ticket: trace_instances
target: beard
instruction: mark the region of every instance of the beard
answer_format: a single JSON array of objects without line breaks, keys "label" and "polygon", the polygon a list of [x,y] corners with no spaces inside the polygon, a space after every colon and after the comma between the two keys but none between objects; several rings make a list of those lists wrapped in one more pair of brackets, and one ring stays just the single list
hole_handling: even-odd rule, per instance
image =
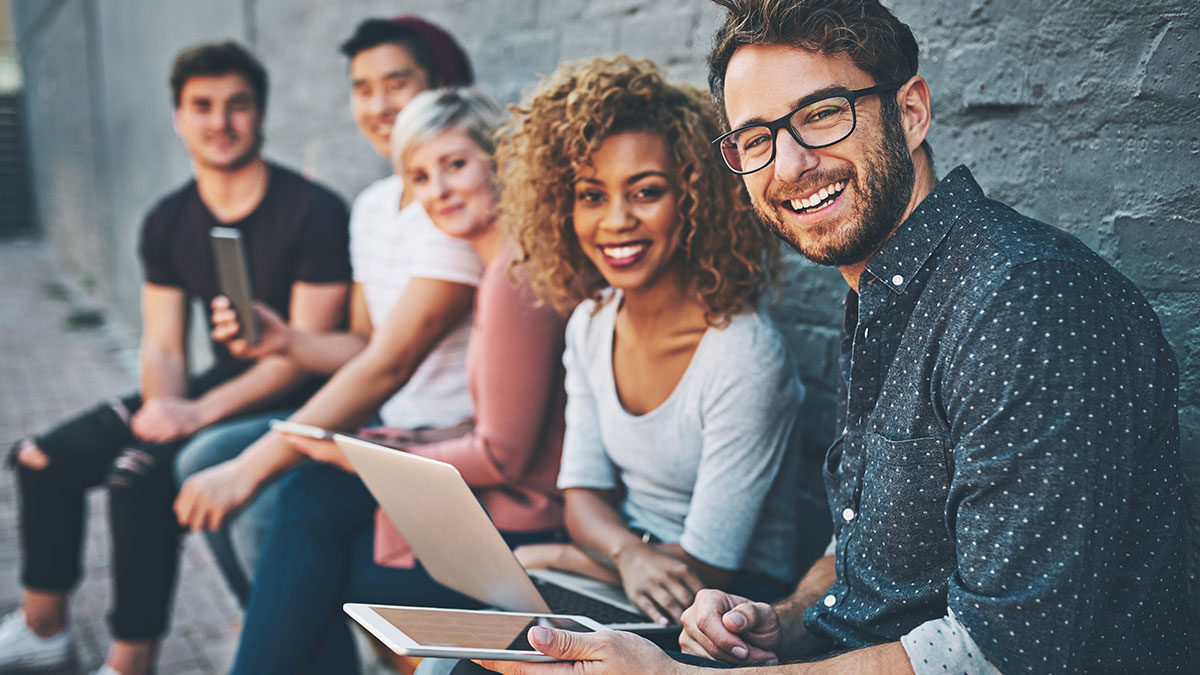
[{"label": "beard", "polygon": [[[865,261],[884,243],[897,226],[912,193],[915,171],[900,122],[885,115],[882,144],[868,151],[861,165],[861,172],[853,166],[843,171],[827,171],[805,177],[804,183],[774,185],[767,190],[766,203],[753,202],[754,209],[762,222],[779,238],[812,262],[823,265],[846,266]],[[856,202],[847,222],[812,226],[813,236],[804,237],[797,229],[788,226],[782,213],[782,202],[790,196],[810,193],[815,189],[843,180],[855,190]]]},{"label": "beard", "polygon": [[232,159],[224,162],[214,162],[206,160],[201,154],[196,157],[198,163],[209,169],[222,172],[235,172],[245,167],[260,156],[261,150],[265,141],[265,136],[260,125],[254,132],[253,141],[247,146],[243,152]]}]

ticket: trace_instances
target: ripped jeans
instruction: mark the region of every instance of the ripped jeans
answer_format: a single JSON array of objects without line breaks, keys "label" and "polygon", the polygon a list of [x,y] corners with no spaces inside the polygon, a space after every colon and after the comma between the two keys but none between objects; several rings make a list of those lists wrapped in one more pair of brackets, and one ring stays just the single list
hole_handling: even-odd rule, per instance
[{"label": "ripped jeans", "polygon": [[[10,460],[16,471],[20,498],[20,533],[23,550],[22,584],[28,589],[68,593],[80,579],[87,489],[107,484],[112,538],[112,564],[114,571],[114,606],[107,619],[116,639],[132,641],[155,639],[165,634],[177,572],[182,530],[172,509],[176,490],[172,471],[173,458],[187,439],[162,444],[139,441],[133,436],[128,422],[141,405],[141,396],[136,394],[104,402],[31,439],[49,459],[49,465],[38,471],[16,463],[16,446]],[[228,378],[228,373],[209,371],[190,380],[188,396],[197,396]]]}]

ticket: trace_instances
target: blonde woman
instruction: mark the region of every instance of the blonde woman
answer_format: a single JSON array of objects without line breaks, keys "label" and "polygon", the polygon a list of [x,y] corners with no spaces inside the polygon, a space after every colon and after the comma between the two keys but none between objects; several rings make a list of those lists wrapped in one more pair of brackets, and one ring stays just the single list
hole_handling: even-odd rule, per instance
[{"label": "blonde woman", "polygon": [[[527,286],[507,272],[513,251],[504,233],[495,227],[497,192],[492,152],[498,109],[484,94],[468,88],[419,93],[397,118],[392,136],[393,164],[439,230],[472,246],[486,266],[477,294],[467,354],[468,379],[475,412],[473,428],[439,431],[399,429],[370,430],[371,434],[408,452],[455,464],[510,545],[562,540],[562,498],[555,486],[563,432],[562,348],[564,319],[547,308],[538,308]],[[296,470],[282,485],[278,506],[258,564],[233,673],[357,673],[356,656],[341,608],[343,601],[447,607],[477,607],[478,603],[437,583],[412,556],[386,519],[381,519],[372,496],[335,444],[287,434],[292,448],[316,460]]]}]

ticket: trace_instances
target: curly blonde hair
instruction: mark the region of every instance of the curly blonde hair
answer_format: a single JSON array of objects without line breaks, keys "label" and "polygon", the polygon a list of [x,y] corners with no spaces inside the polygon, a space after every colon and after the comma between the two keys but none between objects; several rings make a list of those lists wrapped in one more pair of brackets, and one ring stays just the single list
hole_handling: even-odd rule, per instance
[{"label": "curly blonde hair", "polygon": [[740,181],[715,158],[710,139],[720,135],[717,113],[708,94],[695,87],[667,83],[654,63],[621,56],[564,63],[520,105],[511,107],[514,117],[500,132],[496,161],[503,179],[499,219],[520,250],[516,262],[543,300],[565,314],[586,298],[602,304],[607,283],[583,252],[575,235],[572,218],[576,178],[607,137],[638,130],[663,137],[676,170],[677,206],[683,225],[684,268],[691,293],[704,306],[708,323],[723,324],[735,313],[754,308],[778,268],[778,241],[755,222]]}]

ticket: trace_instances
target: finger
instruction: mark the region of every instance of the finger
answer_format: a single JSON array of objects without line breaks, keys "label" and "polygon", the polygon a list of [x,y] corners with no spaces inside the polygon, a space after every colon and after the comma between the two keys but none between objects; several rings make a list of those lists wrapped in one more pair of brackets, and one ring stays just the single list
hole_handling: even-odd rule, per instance
[{"label": "finger", "polygon": [[704,583],[693,573],[685,567],[681,570],[671,573],[670,579],[673,583],[668,586],[676,600],[680,603],[685,610],[692,605],[699,590],[703,589]]},{"label": "finger", "polygon": [[676,623],[680,623],[683,612],[691,605],[695,594],[684,584],[673,578],[668,577],[661,588],[666,595],[665,599],[666,603],[663,607],[669,612]]},{"label": "finger", "polygon": [[239,327],[235,321],[214,321],[214,327],[212,333],[214,338],[222,341],[226,341],[236,335]]},{"label": "finger", "polygon": [[671,590],[661,585],[649,590],[648,594],[653,602],[661,609],[663,613],[669,619],[668,623],[675,622],[686,607],[679,604]]},{"label": "finger", "polygon": [[212,318],[215,324],[226,326],[230,324],[236,324],[237,320],[237,316],[236,312],[229,308],[220,308],[212,310]]},{"label": "finger", "polygon": [[747,633],[762,629],[775,620],[774,610],[767,604],[759,602],[744,602],[739,604],[722,616],[722,624],[733,633]]},{"label": "finger", "polygon": [[185,481],[178,494],[173,505],[173,510],[180,525],[186,527],[187,525],[187,515],[190,509],[190,504],[192,500],[191,491],[187,482]]},{"label": "finger", "polygon": [[199,531],[198,517],[202,514],[198,503],[194,500],[180,517],[180,522],[182,526],[191,531]]},{"label": "finger", "polygon": [[[714,651],[710,652],[715,658],[731,658],[737,660],[745,659],[750,651],[751,646],[724,623],[722,615],[710,612],[696,620],[694,625],[690,625],[685,628],[688,636],[706,647],[710,643]],[[723,657],[718,654],[728,655]]]},{"label": "finger", "polygon": [[313,459],[320,459],[320,447],[314,445],[315,441],[311,439],[301,436],[287,433],[283,433],[283,437],[288,444],[296,451],[301,453]]},{"label": "finger", "polygon": [[223,295],[218,295],[213,298],[210,304],[211,307],[214,311],[220,309],[227,308],[231,305],[229,299]]},{"label": "finger", "polygon": [[210,504],[205,509],[200,522],[201,528],[207,531],[215,531],[221,528],[223,518],[224,510],[216,507]]},{"label": "finger", "polygon": [[495,661],[473,660],[474,663],[486,669],[507,675],[557,675],[570,673],[572,664],[566,663],[543,663],[535,664],[512,661]]},{"label": "finger", "polygon": [[[274,320],[279,319],[278,315],[273,312],[268,306],[256,300],[253,305],[254,312],[256,316],[265,321],[275,322]],[[281,319],[278,321],[282,322]]]},{"label": "finger", "polygon": [[474,660],[473,662],[486,669],[506,675],[521,675],[520,667],[517,662],[491,661]]},{"label": "finger", "polygon": [[670,625],[670,619],[665,616],[648,594],[644,593],[637,593],[629,598],[642,612],[654,622],[661,625]]},{"label": "finger", "polygon": [[679,643],[681,651],[688,654],[725,661],[730,660],[729,655],[721,650],[706,636],[701,633],[693,633],[686,629],[680,632]]},{"label": "finger", "polygon": [[749,664],[762,665],[774,665],[779,662],[777,654],[775,652],[751,645],[749,645],[749,653],[743,658],[741,662]]},{"label": "finger", "polygon": [[603,637],[599,634],[588,634],[578,633],[541,626],[535,626],[529,629],[527,636],[529,643],[538,651],[549,656],[567,661],[593,660],[598,659],[603,646]]},{"label": "finger", "polygon": [[695,598],[699,591],[705,588],[705,583],[689,568],[685,567],[683,571],[675,576],[687,590],[689,594],[687,600],[686,605],[690,606],[694,602]]}]

